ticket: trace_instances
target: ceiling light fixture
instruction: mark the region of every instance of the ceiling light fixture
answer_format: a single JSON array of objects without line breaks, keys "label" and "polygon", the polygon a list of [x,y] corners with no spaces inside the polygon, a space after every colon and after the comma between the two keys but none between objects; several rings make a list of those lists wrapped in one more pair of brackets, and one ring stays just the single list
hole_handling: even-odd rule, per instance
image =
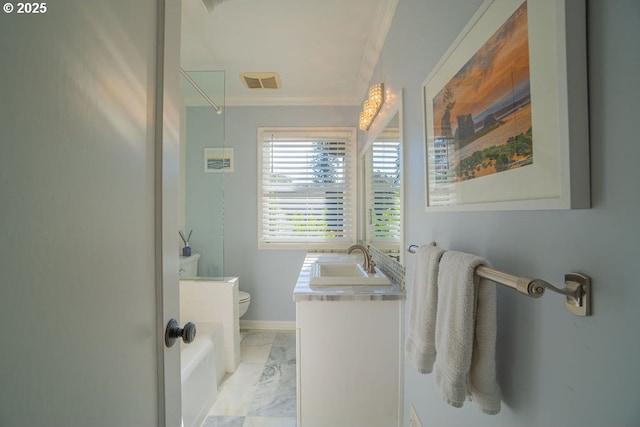
[{"label": "ceiling light fixture", "polygon": [[369,129],[373,120],[375,119],[384,101],[384,87],[383,82],[370,87],[368,93],[368,98],[364,101],[362,111],[359,117],[359,128],[364,131]]}]

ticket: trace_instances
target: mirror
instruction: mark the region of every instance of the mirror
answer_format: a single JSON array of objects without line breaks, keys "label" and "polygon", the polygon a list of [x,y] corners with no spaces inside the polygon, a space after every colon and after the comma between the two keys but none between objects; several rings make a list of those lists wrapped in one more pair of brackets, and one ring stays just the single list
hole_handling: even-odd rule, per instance
[{"label": "mirror", "polygon": [[371,137],[361,152],[362,175],[363,179],[361,200],[363,208],[361,212],[363,240],[368,244],[387,254],[401,264],[405,263],[402,248],[404,244],[403,220],[402,135],[402,121],[399,97],[395,98],[395,106],[385,108],[386,115],[380,118],[380,127],[368,131]]}]

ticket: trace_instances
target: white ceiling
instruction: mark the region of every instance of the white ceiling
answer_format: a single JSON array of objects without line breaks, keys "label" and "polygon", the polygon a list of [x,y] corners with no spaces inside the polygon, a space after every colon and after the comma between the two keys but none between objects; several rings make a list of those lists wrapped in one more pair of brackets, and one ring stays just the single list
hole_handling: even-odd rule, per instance
[{"label": "white ceiling", "polygon": [[[208,12],[201,0],[183,0],[181,60],[184,70],[225,70],[225,105],[359,105],[363,100],[398,1],[394,0],[224,0]],[[278,72],[282,82],[282,89],[248,90],[239,77],[240,72]]]}]

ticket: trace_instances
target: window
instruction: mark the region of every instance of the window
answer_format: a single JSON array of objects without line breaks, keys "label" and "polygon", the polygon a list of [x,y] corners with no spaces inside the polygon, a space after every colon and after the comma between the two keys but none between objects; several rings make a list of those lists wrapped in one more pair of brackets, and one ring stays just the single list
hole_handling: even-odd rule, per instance
[{"label": "window", "polygon": [[400,206],[400,143],[396,132],[395,136],[384,133],[372,144],[372,149],[368,151],[369,158],[365,160],[372,166],[366,169],[371,176],[366,180],[367,186],[368,225],[369,229],[367,235],[369,241],[377,243],[377,247],[384,249],[388,244],[400,242],[401,211]]},{"label": "window", "polygon": [[355,203],[356,197],[355,168],[356,132],[354,128],[258,128],[258,228],[260,248],[303,248],[308,249],[343,248],[355,242]]}]

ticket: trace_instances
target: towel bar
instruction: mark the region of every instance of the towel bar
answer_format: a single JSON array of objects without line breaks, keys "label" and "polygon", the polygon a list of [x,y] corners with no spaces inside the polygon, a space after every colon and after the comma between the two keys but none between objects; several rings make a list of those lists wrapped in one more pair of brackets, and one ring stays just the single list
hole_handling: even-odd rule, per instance
[{"label": "towel bar", "polygon": [[[565,274],[565,288],[559,288],[543,280],[539,279],[513,275],[502,271],[485,266],[480,266],[475,269],[475,274],[479,276],[518,291],[523,294],[535,298],[541,297],[547,289],[565,296],[565,308],[572,313],[579,316],[590,316],[592,303],[591,280],[588,276],[577,273],[571,273]],[[416,253],[418,246],[413,244],[407,247],[408,253]]]}]

